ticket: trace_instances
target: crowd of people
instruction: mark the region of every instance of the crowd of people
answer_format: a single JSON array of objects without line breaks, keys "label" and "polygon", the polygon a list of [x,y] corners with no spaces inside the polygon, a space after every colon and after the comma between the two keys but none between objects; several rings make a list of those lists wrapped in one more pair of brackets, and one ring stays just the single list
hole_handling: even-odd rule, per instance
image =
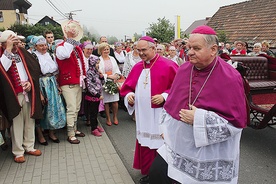
[{"label": "crowd of people", "polygon": [[270,48],[270,44],[266,41],[265,40],[260,43],[261,42],[254,43],[253,48],[253,50],[250,49],[247,42],[239,41],[235,41],[233,45],[226,43],[226,44],[222,42],[219,43],[219,52],[221,53],[225,53],[229,55],[242,55],[253,56],[257,56],[262,54],[267,55],[274,58],[276,57],[276,53],[273,52]]},{"label": "crowd of people", "polygon": [[[133,167],[140,170],[143,176],[140,180],[140,184],[181,183],[203,183],[207,181],[215,183],[238,183],[239,145],[242,129],[246,126],[247,112],[242,78],[239,73],[219,56],[220,54],[257,56],[263,54],[275,57],[275,53],[269,49],[269,43],[265,41],[261,43],[255,43],[251,52],[248,48],[247,44],[241,41],[236,41],[232,46],[228,43],[219,43],[215,31],[206,25],[195,28],[187,39],[176,39],[169,43],[159,43],[157,39],[146,36],[141,37],[137,42],[131,43],[115,42],[114,47],[108,44],[107,37],[102,36],[95,47],[89,40],[79,43],[83,35],[82,29],[78,22],[73,20],[69,20],[62,23],[64,39],[55,41],[53,31],[47,30],[43,36],[25,35],[26,39],[17,35],[12,30],[7,30],[1,33],[0,63],[0,145],[3,150],[7,149],[6,138],[11,137],[13,160],[18,163],[25,162],[24,154],[39,156],[43,153],[35,147],[35,140],[42,145],[48,146],[47,137],[54,143],[61,142],[54,132],[58,129],[66,127],[67,131],[67,141],[72,144],[80,144],[78,137],[86,137],[78,128],[78,117],[83,115],[87,126],[91,126],[91,134],[95,136],[101,136],[104,130],[100,125],[97,117],[99,112],[105,119],[107,126],[119,125],[118,108],[122,107],[131,115],[136,124],[136,142]],[[124,80],[121,87],[119,80]]]}]

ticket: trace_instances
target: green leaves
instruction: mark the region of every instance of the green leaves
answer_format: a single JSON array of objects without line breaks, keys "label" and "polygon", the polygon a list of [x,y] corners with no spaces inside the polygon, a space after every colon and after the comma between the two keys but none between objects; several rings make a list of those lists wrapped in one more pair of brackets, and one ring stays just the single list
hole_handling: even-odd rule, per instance
[{"label": "green leaves", "polygon": [[119,92],[117,84],[115,83],[114,82],[112,79],[107,79],[106,83],[103,85],[103,88],[106,93],[114,95]]}]

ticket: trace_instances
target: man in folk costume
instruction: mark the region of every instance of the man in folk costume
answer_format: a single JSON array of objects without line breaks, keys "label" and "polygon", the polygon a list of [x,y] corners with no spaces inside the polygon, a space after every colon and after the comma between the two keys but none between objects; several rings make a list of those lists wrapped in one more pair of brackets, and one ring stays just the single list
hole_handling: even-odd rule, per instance
[{"label": "man in folk costume", "polygon": [[78,41],[82,38],[83,32],[82,28],[77,21],[71,20],[67,20],[61,24],[64,35],[67,40],[57,45],[56,50],[56,59],[58,64],[59,70],[59,74],[58,81],[62,91],[66,104],[66,110],[67,125],[68,137],[67,141],[73,144],[78,144],[81,142],[75,137],[84,137],[85,134],[77,130],[77,123],[78,111],[80,110],[80,106],[82,97],[82,91],[85,87],[85,83],[84,81],[86,74],[85,66],[84,57],[83,53],[81,49],[78,45]]},{"label": "man in folk costume", "polygon": [[190,61],[183,64],[179,69],[177,73],[169,95],[164,107],[161,120],[160,130],[164,138],[165,144],[158,149],[158,154],[153,163],[150,170],[150,184],[171,183],[175,181],[182,183],[196,184],[194,183],[236,184],[238,181],[239,153],[240,141],[242,130],[246,125],[247,120],[246,99],[244,91],[243,82],[240,73],[218,56],[218,39],[214,30],[207,26],[199,26],[191,32],[187,46],[189,49],[188,53]]},{"label": "man in folk costume", "polygon": [[136,121],[136,135],[137,137],[133,168],[141,170],[142,175],[146,175],[145,177],[141,178],[140,183],[148,183],[149,168],[156,155],[156,151],[163,143],[162,137],[160,136],[158,124],[159,116],[175,76],[178,66],[176,63],[163,57],[156,53],[155,42],[150,36],[144,36],[138,41],[137,48],[139,55],[142,60],[135,65],[134,66],[123,85],[120,92],[122,96],[125,96],[124,101],[130,115],[135,109]]},{"label": "man in folk costume", "polygon": [[15,162],[20,163],[25,162],[24,153],[36,156],[40,156],[42,154],[40,150],[34,149],[35,137],[34,129],[35,127],[35,119],[42,119],[42,110],[40,96],[39,83],[40,68],[39,64],[31,54],[26,50],[17,46],[18,40],[17,36],[13,31],[7,30],[1,34],[0,41],[2,44],[0,51],[1,59],[0,70],[1,100],[0,107],[10,122],[12,122],[11,130],[12,150]]}]

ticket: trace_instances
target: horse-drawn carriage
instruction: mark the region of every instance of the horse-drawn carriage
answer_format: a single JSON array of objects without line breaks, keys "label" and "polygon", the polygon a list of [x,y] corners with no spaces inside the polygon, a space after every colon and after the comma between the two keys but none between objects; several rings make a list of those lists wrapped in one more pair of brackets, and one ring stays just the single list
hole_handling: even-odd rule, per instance
[{"label": "horse-drawn carriage", "polygon": [[271,125],[276,125],[276,58],[272,58],[263,54],[262,56],[253,57],[247,56],[231,56],[232,61],[237,61],[239,64],[237,69],[243,77],[246,96],[248,108],[248,126],[257,129],[261,129]]}]

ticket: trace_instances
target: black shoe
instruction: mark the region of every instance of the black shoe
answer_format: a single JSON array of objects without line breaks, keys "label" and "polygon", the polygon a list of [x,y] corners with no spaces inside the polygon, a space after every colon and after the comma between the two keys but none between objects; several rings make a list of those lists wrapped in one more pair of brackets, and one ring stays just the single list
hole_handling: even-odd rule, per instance
[{"label": "black shoe", "polygon": [[60,140],[58,138],[54,139],[52,139],[49,135],[49,139],[55,143],[60,143]]},{"label": "black shoe", "polygon": [[8,149],[8,145],[5,143],[0,146],[3,151],[6,151]]},{"label": "black shoe", "polygon": [[100,115],[102,118],[106,118],[106,116],[105,111],[100,111]]},{"label": "black shoe", "polygon": [[149,175],[145,175],[147,176],[142,177],[139,181],[140,184],[149,184]]},{"label": "black shoe", "polygon": [[48,144],[48,142],[46,140],[43,142],[37,141],[42,145],[47,146]]}]

